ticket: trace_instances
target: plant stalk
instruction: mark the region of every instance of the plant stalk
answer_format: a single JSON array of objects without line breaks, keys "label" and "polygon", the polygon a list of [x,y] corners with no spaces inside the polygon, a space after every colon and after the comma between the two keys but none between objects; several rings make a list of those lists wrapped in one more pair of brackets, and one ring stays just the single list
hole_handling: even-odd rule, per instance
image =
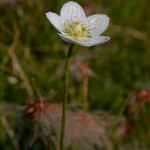
[{"label": "plant stalk", "polygon": [[69,48],[69,50],[67,56],[66,64],[65,79],[64,94],[63,104],[62,111],[62,121],[61,128],[60,143],[60,150],[63,150],[64,148],[64,142],[65,128],[66,114],[67,106],[67,102],[69,87],[69,76],[70,70],[71,56],[74,45],[75,44],[71,44]]}]

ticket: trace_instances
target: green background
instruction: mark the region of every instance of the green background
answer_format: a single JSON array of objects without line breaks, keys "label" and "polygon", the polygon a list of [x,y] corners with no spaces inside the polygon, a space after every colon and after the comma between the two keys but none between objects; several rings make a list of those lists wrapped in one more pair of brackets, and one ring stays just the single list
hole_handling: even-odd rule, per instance
[{"label": "green background", "polygon": [[[97,75],[95,79],[94,77],[89,77],[88,95],[89,107],[89,111],[105,111],[117,117],[123,115],[124,109],[130,99],[139,90],[150,88],[150,42],[149,38],[150,30],[150,1],[146,0],[79,0],[78,2],[85,10],[87,15],[98,14],[107,14],[110,18],[110,24],[108,29],[102,34],[105,35],[110,36],[110,41],[104,44],[88,47],[75,46],[73,54],[73,58],[84,62],[88,62],[89,67]],[[27,90],[23,85],[22,80],[18,72],[13,65],[12,61],[8,52],[14,44],[14,51],[19,63],[26,75],[32,87],[36,92],[32,80],[33,77],[36,86],[45,100],[50,103],[61,103],[63,95],[64,73],[60,71],[65,60],[68,48],[68,44],[66,43],[57,35],[58,31],[54,29],[44,14],[49,11],[59,13],[62,5],[68,1],[62,0],[24,0],[16,1],[18,0],[8,1],[2,0],[0,3],[0,101],[1,117],[3,117],[10,108],[2,105],[3,104],[11,104],[24,106],[28,104],[30,98]],[[128,136],[125,142],[114,141],[115,150],[121,145],[126,144],[131,144],[137,142],[141,147],[150,148],[149,141],[150,135],[148,107],[149,102],[146,107],[148,113],[140,115],[143,116],[136,122],[135,131]],[[14,137],[18,140],[21,148],[24,149],[28,139],[31,122],[22,119],[22,113],[13,113],[14,108],[12,105],[12,113],[9,114],[8,121],[11,125]],[[77,80],[72,73],[69,94],[69,104],[83,104],[83,80]],[[0,150],[14,150],[12,143],[6,133],[2,123],[0,123]],[[32,149],[37,150],[43,149],[44,143],[41,139],[39,134],[34,144]],[[33,100],[37,102],[36,94],[34,94]],[[127,149],[134,149],[134,146],[129,146]],[[53,80],[50,79],[54,76]]]}]

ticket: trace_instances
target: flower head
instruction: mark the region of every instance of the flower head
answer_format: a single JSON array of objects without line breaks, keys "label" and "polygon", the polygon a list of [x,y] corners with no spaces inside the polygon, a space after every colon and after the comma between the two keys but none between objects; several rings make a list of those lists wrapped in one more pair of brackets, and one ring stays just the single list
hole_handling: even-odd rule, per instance
[{"label": "flower head", "polygon": [[65,3],[61,9],[60,14],[60,16],[55,13],[50,12],[46,13],[47,18],[48,18],[51,23],[60,33],[58,33],[61,38],[67,42],[69,43],[78,44],[84,46],[91,46],[103,43],[109,40],[111,38],[107,36],[99,36],[108,28],[109,22],[109,17],[106,15],[100,14],[96,14],[88,17],[87,18],[83,9],[78,3],[71,1],[66,3]]}]

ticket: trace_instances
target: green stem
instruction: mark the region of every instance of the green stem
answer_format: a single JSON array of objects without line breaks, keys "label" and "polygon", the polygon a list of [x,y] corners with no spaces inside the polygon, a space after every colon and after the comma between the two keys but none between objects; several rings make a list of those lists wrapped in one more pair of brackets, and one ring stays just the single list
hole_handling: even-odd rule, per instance
[{"label": "green stem", "polygon": [[63,105],[62,112],[62,120],[61,129],[60,144],[60,150],[63,150],[64,146],[64,142],[65,128],[66,113],[67,105],[67,101],[69,86],[69,74],[70,70],[71,56],[74,45],[75,44],[71,44],[69,48],[69,50],[67,56],[66,65],[65,80],[64,95]]}]

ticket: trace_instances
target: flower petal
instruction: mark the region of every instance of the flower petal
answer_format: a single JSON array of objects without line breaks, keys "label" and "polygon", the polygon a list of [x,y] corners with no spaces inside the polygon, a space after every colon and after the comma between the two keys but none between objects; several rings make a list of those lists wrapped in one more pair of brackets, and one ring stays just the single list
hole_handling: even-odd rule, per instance
[{"label": "flower petal", "polygon": [[55,13],[49,12],[47,13],[46,14],[47,19],[48,18],[50,22],[57,30],[61,32],[62,30],[62,28],[64,21],[60,16]]},{"label": "flower petal", "polygon": [[102,34],[108,27],[110,19],[109,18],[107,15],[97,14],[95,15],[94,15],[87,17],[86,22],[89,23],[90,21],[91,26],[90,27],[91,31],[88,32],[91,33],[92,36],[94,36]]},{"label": "flower petal", "polygon": [[62,39],[68,43],[76,44],[80,44],[80,42],[76,41],[71,39],[70,36],[66,36],[62,34],[59,34],[58,32],[58,34]]},{"label": "flower petal", "polygon": [[77,19],[82,19],[82,20],[86,18],[86,17],[85,13],[83,9],[78,3],[71,1],[66,3],[65,3],[61,9],[60,14],[61,17],[65,20],[70,20],[74,18],[72,17],[77,17]]},{"label": "flower petal", "polygon": [[70,36],[66,36],[58,33],[58,34],[62,39],[68,43],[77,44],[83,46],[89,47],[95,45],[101,44],[108,41],[109,39],[110,41],[110,37],[108,36],[98,36],[86,39],[88,40],[83,42],[77,41],[76,41],[72,39],[71,38]]},{"label": "flower petal", "polygon": [[109,39],[110,41],[110,37],[108,36],[98,36],[90,38],[86,41],[84,42],[82,42],[78,45],[89,47],[95,45],[101,44],[108,41]]}]

